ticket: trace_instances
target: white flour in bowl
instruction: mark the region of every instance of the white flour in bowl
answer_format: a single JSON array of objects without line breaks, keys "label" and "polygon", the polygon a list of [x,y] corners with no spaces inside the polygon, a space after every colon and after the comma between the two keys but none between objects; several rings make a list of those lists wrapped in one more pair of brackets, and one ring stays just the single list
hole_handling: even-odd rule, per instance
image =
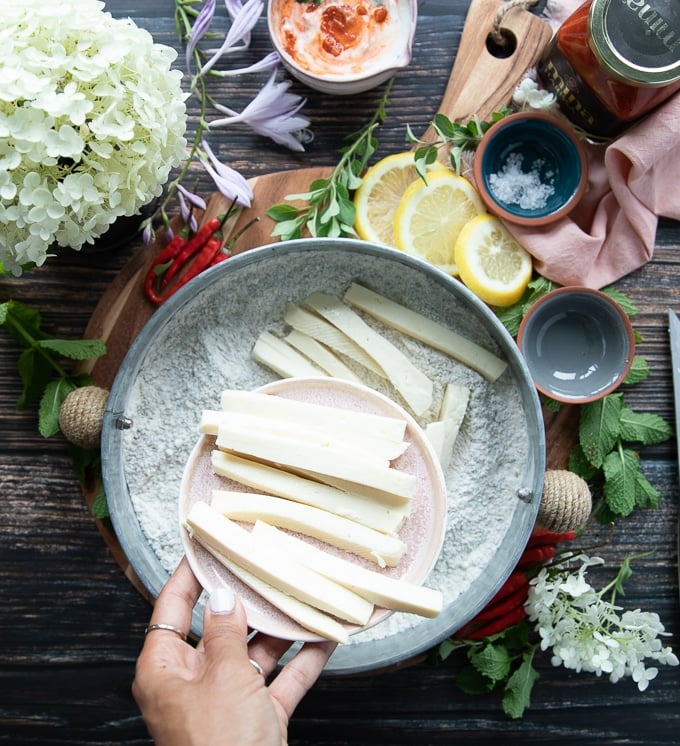
[{"label": "white flour in bowl", "polygon": [[[202,409],[214,408],[225,388],[252,390],[277,378],[252,360],[249,352],[263,328],[279,335],[286,331],[281,320],[287,301],[301,302],[307,294],[317,290],[341,295],[352,281],[358,281],[446,325],[496,353],[499,347],[470,309],[457,304],[451,293],[415,273],[406,286],[400,275],[374,276],[375,258],[366,257],[368,272],[358,257],[349,267],[339,260],[329,282],[327,266],[310,266],[281,282],[280,267],[253,266],[239,273],[238,283],[226,293],[222,287],[210,286],[176,313],[148,346],[142,366],[127,397],[125,413],[134,423],[124,436],[125,478],[141,529],[166,572],[171,573],[183,554],[179,528],[178,497],[183,468],[199,436],[197,428]],[[499,555],[518,504],[518,492],[523,486],[531,447],[520,388],[510,368],[494,383],[445,355],[365,317],[366,321],[407,353],[417,366],[435,381],[435,399],[431,413],[418,419],[421,425],[436,418],[444,386],[451,381],[470,388],[470,402],[455,445],[454,454],[445,476],[448,489],[448,514],[446,536],[440,557],[425,584],[443,592],[445,609],[481,579]],[[378,625],[352,636],[351,645],[394,636],[430,621],[412,614],[396,613]],[[404,405],[390,385],[345,360],[366,383]]]}]

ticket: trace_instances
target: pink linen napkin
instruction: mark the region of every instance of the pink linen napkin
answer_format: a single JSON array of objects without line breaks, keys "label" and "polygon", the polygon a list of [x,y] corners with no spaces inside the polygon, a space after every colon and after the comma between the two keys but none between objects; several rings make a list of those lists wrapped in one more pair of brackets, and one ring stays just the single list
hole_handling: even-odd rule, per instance
[{"label": "pink linen napkin", "polygon": [[518,241],[533,255],[537,272],[560,285],[581,285],[598,288],[608,285],[643,265],[652,258],[659,215],[680,220],[680,92],[608,145],[587,144],[589,167],[589,185],[581,203],[566,217],[551,225],[533,229],[506,224]]}]

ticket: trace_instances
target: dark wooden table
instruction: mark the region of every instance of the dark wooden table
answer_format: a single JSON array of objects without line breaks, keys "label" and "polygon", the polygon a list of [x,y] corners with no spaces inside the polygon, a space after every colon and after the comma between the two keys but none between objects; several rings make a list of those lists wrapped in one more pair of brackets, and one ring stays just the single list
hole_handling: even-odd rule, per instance
[{"label": "dark wooden table", "polygon": [[[63,438],[44,439],[38,434],[36,409],[16,410],[21,387],[16,371],[19,347],[0,330],[0,485],[0,741],[16,744],[149,744],[146,731],[129,689],[151,607],[133,587],[111,555],[88,511]],[[546,655],[536,659],[541,675],[525,718],[512,722],[503,715],[497,695],[470,697],[459,693],[453,682],[462,658],[454,656],[437,668],[421,664],[375,675],[322,678],[297,711],[291,729],[290,744],[324,746],[355,745],[536,743],[565,744],[680,744],[680,668],[663,668],[644,694],[629,680],[613,685],[594,676],[552,668]],[[670,643],[680,652],[676,532],[678,481],[675,441],[641,450],[644,473],[663,496],[659,509],[638,512],[617,526],[609,544],[597,551],[608,561],[603,579],[628,555],[652,551],[637,562],[624,599],[626,607],[657,611],[671,634]],[[626,398],[632,409],[655,412],[674,424],[666,316],[668,307],[680,310],[680,224],[661,220],[653,261],[617,283],[641,309],[633,324],[643,338],[638,349],[653,369],[650,379],[627,390]],[[379,132],[380,156],[403,149],[406,122],[422,132],[436,111],[447,79],[465,15],[466,0],[422,0],[413,63],[395,82],[388,119]],[[42,312],[45,328],[58,337],[80,338],[99,299],[139,245],[131,244],[115,253],[85,255],[68,252],[20,279],[0,278],[0,301],[15,298]],[[343,135],[355,131],[374,111],[375,92],[357,96],[346,106],[295,86],[309,97],[307,108],[316,137],[304,154],[291,154],[238,127],[212,139],[216,151],[247,176],[306,165],[334,165]],[[115,16],[132,16],[161,42],[176,45],[170,0],[110,0],[108,7]],[[246,79],[223,87],[224,100],[239,110],[254,94],[260,82]],[[263,23],[253,38],[253,60],[269,49]],[[590,527],[586,540],[593,543],[607,537],[606,530]],[[213,186],[197,171],[200,190],[210,193]]]}]

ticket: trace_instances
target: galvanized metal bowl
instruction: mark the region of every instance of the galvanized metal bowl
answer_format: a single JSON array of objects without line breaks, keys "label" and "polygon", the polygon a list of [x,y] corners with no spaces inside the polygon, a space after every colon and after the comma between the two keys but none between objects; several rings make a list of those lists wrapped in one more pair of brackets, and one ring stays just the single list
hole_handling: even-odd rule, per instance
[{"label": "galvanized metal bowl", "polygon": [[[541,496],[545,463],[544,429],[538,397],[526,364],[515,343],[491,311],[459,282],[422,261],[392,249],[351,239],[305,239],[272,244],[240,254],[208,271],[179,291],[154,314],[135,340],[122,363],[111,390],[102,432],[102,459],[104,482],[114,529],[134,572],[152,596],[157,596],[181,556],[182,548],[178,511],[179,487],[186,462],[197,440],[198,419],[203,408],[212,408],[224,388],[254,389],[277,378],[253,360],[249,352],[261,330],[281,331],[284,307],[318,290],[341,295],[351,282],[358,282],[439,322],[504,358],[509,366],[497,381],[491,383],[468,367],[414,341],[394,336],[394,340],[440,385],[445,381],[465,382],[472,394],[451,464],[446,471],[449,511],[444,546],[426,584],[443,589],[445,610],[434,620],[396,613],[377,626],[352,637],[351,643],[338,648],[327,665],[327,673],[346,674],[385,668],[403,662],[434,646],[470,620],[489,600],[512,571],[533,528]],[[194,612],[192,632],[200,636],[202,625],[201,602]]]}]

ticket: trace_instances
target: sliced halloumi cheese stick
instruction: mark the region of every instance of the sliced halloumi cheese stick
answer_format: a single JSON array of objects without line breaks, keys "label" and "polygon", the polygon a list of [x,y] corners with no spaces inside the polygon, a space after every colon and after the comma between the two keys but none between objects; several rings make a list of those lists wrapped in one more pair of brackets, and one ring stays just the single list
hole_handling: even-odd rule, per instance
[{"label": "sliced halloumi cheese stick", "polygon": [[185,519],[185,527],[191,536],[208,551],[215,550],[279,590],[332,615],[355,624],[365,625],[373,612],[373,604],[354,593],[277,551],[225,516],[205,502],[198,502],[193,505]]},{"label": "sliced halloumi cheese stick", "polygon": [[380,377],[387,378],[386,374],[374,360],[360,347],[344,333],[324,319],[306,309],[294,304],[287,304],[283,320],[294,329],[306,334],[341,354],[358,363]]},{"label": "sliced halloumi cheese stick", "polygon": [[352,309],[335,296],[324,293],[313,293],[305,299],[305,304],[342,331],[375,360],[415,414],[421,416],[429,409],[432,403],[434,386],[432,381],[412,363],[410,359],[387,339],[372,328]]},{"label": "sliced halloumi cheese stick", "polygon": [[289,594],[281,591],[252,573],[239,566],[215,549],[210,552],[236,577],[267,601],[303,627],[327,639],[341,643],[348,643],[349,635],[345,627],[333,617],[308,604],[303,602]]},{"label": "sliced halloumi cheese stick", "polygon": [[403,501],[398,505],[389,505],[363,496],[341,491],[334,487],[264,464],[215,449],[212,453],[212,466],[215,473],[262,492],[316,507],[336,514],[357,522],[384,533],[397,534],[411,511],[411,501]]},{"label": "sliced halloumi cheese stick", "polygon": [[330,554],[264,522],[259,521],[254,526],[253,533],[317,572],[347,587],[381,607],[392,610],[416,614],[430,618],[436,617],[442,611],[443,599],[440,591],[390,577],[380,572],[372,571]]},{"label": "sliced halloumi cheese stick", "polygon": [[440,410],[439,419],[443,426],[443,433],[442,452],[440,458],[440,463],[445,470],[450,463],[454,445],[468,406],[470,395],[469,388],[460,384],[448,383],[445,388],[444,396]]},{"label": "sliced halloumi cheese stick", "polygon": [[233,520],[254,523],[258,520],[283,528],[289,529],[324,542],[376,563],[381,567],[397,565],[406,550],[406,546],[400,538],[380,532],[327,511],[274,496],[260,494],[213,490],[211,504],[212,508]]},{"label": "sliced halloumi cheese stick", "polygon": [[378,487],[374,487],[359,483],[355,481],[335,477],[310,470],[304,469],[295,469],[294,473],[308,478],[312,480],[335,488],[342,491],[388,506],[398,507],[403,505],[405,501],[410,501],[410,499]]},{"label": "sliced halloumi cheese stick", "polygon": [[338,357],[327,347],[312,337],[294,329],[284,337],[284,341],[307,357],[316,365],[333,377],[354,382],[361,382],[360,378]]},{"label": "sliced halloumi cheese stick", "polygon": [[251,432],[276,434],[293,441],[297,440],[311,444],[317,444],[326,448],[338,448],[350,452],[354,451],[358,459],[375,459],[389,462],[398,458],[410,447],[407,441],[396,442],[379,438],[373,435],[366,436],[363,432],[348,428],[341,422],[329,421],[323,426],[309,426],[297,419],[212,410],[203,410],[198,430],[203,433],[219,436],[220,431],[228,428]]},{"label": "sliced halloumi cheese stick", "polygon": [[251,457],[271,463],[289,467],[307,469],[373,486],[409,498],[414,495],[418,477],[390,466],[389,461],[367,458],[363,459],[357,458],[355,450],[338,446],[328,447],[298,440],[292,440],[282,435],[270,433],[245,431],[227,426],[220,426],[216,440],[216,444],[219,449]]},{"label": "sliced halloumi cheese stick", "polygon": [[343,297],[347,302],[389,326],[453,357],[479,373],[492,382],[497,380],[507,367],[507,362],[484,348],[437,322],[360,285],[353,283]]},{"label": "sliced halloumi cheese stick", "polygon": [[226,411],[236,411],[248,414],[278,417],[303,422],[309,426],[326,427],[331,421],[334,427],[344,427],[350,432],[361,432],[365,435],[369,435],[398,442],[404,439],[407,423],[403,418],[341,408],[330,405],[292,399],[262,392],[228,389],[222,392],[220,399],[220,407]]},{"label": "sliced halloumi cheese stick", "polygon": [[265,331],[259,335],[251,352],[252,359],[275,372],[283,378],[319,376],[327,375],[323,370],[315,365],[285,342],[269,332]]}]

